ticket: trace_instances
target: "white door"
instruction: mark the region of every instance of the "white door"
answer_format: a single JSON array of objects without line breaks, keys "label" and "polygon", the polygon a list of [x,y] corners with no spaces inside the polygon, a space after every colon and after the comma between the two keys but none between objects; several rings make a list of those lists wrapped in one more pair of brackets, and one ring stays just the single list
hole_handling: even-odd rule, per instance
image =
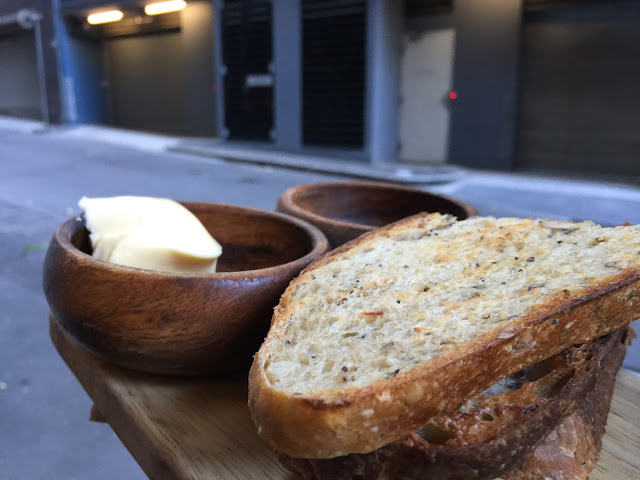
[{"label": "white door", "polygon": [[404,35],[404,53],[402,61],[399,114],[400,120],[399,124],[400,160],[421,163],[444,163],[447,158],[449,119],[450,115],[446,100],[452,87],[452,72],[455,36],[455,28],[448,28],[421,32],[417,38],[415,33]]}]

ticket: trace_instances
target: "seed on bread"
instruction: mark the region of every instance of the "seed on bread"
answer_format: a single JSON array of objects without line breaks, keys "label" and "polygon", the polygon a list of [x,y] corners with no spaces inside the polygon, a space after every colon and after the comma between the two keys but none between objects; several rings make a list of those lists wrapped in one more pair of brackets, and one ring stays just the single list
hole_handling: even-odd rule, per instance
[{"label": "seed on bread", "polygon": [[[333,480],[337,478],[360,478],[364,470],[370,479],[394,478],[410,479],[433,478],[452,478],[459,469],[468,469],[469,459],[480,459],[474,462],[474,478],[524,479],[537,478],[555,478],[564,471],[562,478],[584,479],[595,465],[612,392],[615,375],[624,355],[623,330],[589,344],[571,347],[560,354],[505,378],[478,395],[468,398],[454,411],[433,416],[424,424],[402,439],[371,453],[350,455],[329,459],[294,458],[278,452],[278,458],[288,468],[301,474],[301,480]],[[365,434],[378,433],[379,429],[374,408],[363,408],[356,412]],[[419,383],[411,383],[404,398],[411,409],[422,401],[423,389]],[[573,464],[565,463],[575,455],[576,459],[588,458],[588,467],[583,460]],[[582,428],[572,422],[583,415],[586,422]],[[517,470],[512,469],[526,457],[529,463]],[[587,452],[575,446],[583,444],[592,452],[585,458]],[[546,440],[538,447],[539,441],[547,435]]]},{"label": "seed on bread", "polygon": [[[473,218],[458,222],[451,216],[433,214],[412,226],[392,230],[370,242],[365,242],[333,257],[296,281],[292,291],[284,296],[296,294],[295,301],[288,303],[283,315],[290,324],[286,337],[297,339],[279,349],[272,345],[269,354],[272,361],[266,367],[275,388],[300,391],[305,394],[335,388],[360,387],[388,378],[388,371],[407,371],[417,364],[437,358],[493,330],[497,339],[505,340],[517,334],[509,328],[510,322],[521,317],[541,302],[557,298],[569,301],[626,270],[640,267],[640,229],[635,226],[604,228],[590,222],[578,223],[523,219]],[[359,371],[347,375],[325,375],[351,363],[359,364]],[[375,355],[384,355],[386,368],[373,367]],[[308,366],[296,362],[298,350],[311,360]],[[310,381],[300,384],[303,366]],[[521,342],[517,347],[521,350],[529,345]],[[297,369],[291,367],[290,361],[298,364]]]},{"label": "seed on bread", "polygon": [[[292,282],[275,311],[269,333],[255,358],[249,377],[249,406],[260,435],[287,455],[309,458],[328,458],[353,453],[367,453],[414,431],[438,413],[447,412],[505,376],[567,348],[612,332],[640,317],[640,227],[602,228],[590,222],[550,227],[542,220],[475,218],[459,222],[440,214],[420,214],[363,236],[313,263]],[[415,384],[423,389],[421,398],[413,404]],[[364,421],[360,413],[370,408],[375,413]],[[361,312],[383,312],[383,315],[361,315]],[[616,261],[616,269],[605,265]]]}]

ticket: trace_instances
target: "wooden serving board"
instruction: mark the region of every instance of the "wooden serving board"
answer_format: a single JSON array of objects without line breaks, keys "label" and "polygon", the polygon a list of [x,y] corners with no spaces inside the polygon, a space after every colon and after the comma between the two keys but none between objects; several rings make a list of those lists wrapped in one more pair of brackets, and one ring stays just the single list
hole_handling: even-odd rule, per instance
[{"label": "wooden serving board", "polygon": [[[190,479],[293,480],[294,476],[280,467],[273,454],[257,435],[247,408],[246,378],[200,380],[153,376],[122,369],[100,360],[73,341],[54,319],[50,317],[50,335],[58,351],[115,432],[149,477],[153,479]],[[611,480],[640,479],[640,378],[622,369],[618,376],[600,459],[591,476],[592,480]]]}]

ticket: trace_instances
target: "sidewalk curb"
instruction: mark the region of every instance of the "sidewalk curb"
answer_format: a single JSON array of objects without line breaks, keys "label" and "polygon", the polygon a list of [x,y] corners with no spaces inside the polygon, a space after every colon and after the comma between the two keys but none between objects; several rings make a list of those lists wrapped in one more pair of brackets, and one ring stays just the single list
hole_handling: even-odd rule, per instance
[{"label": "sidewalk curb", "polygon": [[317,173],[332,174],[355,178],[414,185],[427,185],[451,183],[462,179],[467,176],[467,170],[450,165],[425,167],[400,164],[391,164],[385,167],[379,167],[364,163],[347,160],[341,161],[330,158],[320,157],[283,152],[267,151],[259,149],[221,145],[202,146],[198,145],[191,145],[187,142],[181,142],[174,146],[168,147],[167,151],[217,159],[222,159],[232,162],[271,166]]}]

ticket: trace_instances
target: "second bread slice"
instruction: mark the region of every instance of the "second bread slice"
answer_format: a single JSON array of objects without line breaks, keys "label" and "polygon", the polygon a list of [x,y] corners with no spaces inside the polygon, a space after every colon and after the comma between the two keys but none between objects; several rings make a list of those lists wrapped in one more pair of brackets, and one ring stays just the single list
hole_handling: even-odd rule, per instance
[{"label": "second bread slice", "polygon": [[571,347],[556,355],[503,380],[481,394],[466,400],[455,412],[436,415],[416,432],[367,454],[355,454],[329,459],[299,459],[280,454],[279,459],[288,468],[307,480],[346,480],[360,478],[371,480],[400,479],[485,480],[503,476],[503,480],[557,478],[586,478],[597,461],[616,375],[634,332],[629,326],[587,344]]},{"label": "second bread slice", "polygon": [[414,431],[436,413],[453,410],[468,397],[482,391],[501,378],[567,348],[622,327],[640,316],[640,228],[632,227],[603,228],[590,222],[580,224],[516,219],[474,218],[458,222],[447,216],[424,213],[363,236],[314,263],[289,286],[275,312],[270,332],[254,361],[250,375],[249,404],[260,434],[279,450],[294,457],[326,458],[353,453],[366,453]]}]

